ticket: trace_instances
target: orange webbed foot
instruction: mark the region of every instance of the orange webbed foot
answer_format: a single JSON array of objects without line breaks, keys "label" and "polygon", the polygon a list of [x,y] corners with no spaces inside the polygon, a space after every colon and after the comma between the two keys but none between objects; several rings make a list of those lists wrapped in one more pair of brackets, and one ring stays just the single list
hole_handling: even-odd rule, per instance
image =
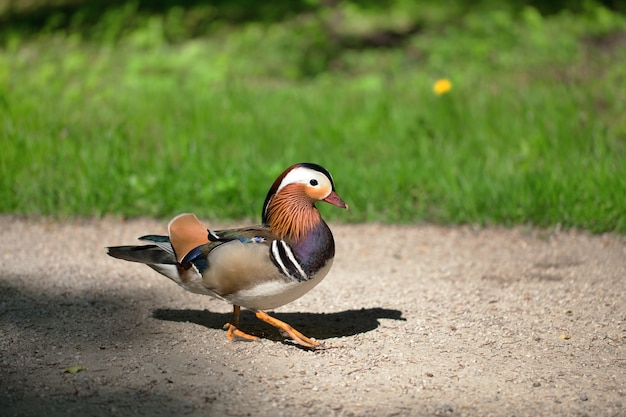
[{"label": "orange webbed foot", "polygon": [[313,349],[317,349],[323,347],[320,343],[305,336],[301,333],[286,323],[270,316],[266,313],[262,311],[257,311],[256,314],[257,318],[279,329],[280,333],[284,335],[288,335],[294,343],[306,348]]},{"label": "orange webbed foot", "polygon": [[229,322],[224,325],[224,329],[227,330],[227,336],[228,340],[233,341],[239,340],[248,341],[258,341],[258,337],[246,333],[237,328],[236,326]]},{"label": "orange webbed foot", "polygon": [[246,333],[240,330],[239,328],[240,306],[234,304],[233,309],[233,315],[232,320],[224,325],[224,329],[227,330],[227,336],[228,340],[233,341],[237,340],[252,341],[256,341],[260,338]]}]

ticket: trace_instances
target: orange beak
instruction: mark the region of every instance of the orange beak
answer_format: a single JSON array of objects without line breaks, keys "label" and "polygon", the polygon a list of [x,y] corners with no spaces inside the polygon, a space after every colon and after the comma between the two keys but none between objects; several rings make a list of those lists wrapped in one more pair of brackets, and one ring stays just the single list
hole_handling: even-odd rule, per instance
[{"label": "orange beak", "polygon": [[333,191],[322,201],[324,201],[328,203],[341,208],[348,209],[349,207],[338,195],[335,191]]}]

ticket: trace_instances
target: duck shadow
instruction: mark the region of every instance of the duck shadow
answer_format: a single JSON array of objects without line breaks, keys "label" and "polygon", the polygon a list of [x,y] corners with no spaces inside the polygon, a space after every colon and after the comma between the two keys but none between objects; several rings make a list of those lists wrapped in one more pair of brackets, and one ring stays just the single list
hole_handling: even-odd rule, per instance
[{"label": "duck shadow", "polygon": [[[376,308],[364,308],[357,310],[349,310],[332,313],[303,313],[299,312],[289,313],[268,313],[273,317],[289,324],[306,335],[319,340],[340,337],[351,336],[371,331],[380,326],[380,319],[386,319],[406,321],[402,316],[402,312],[396,309]],[[222,329],[225,323],[231,320],[232,313],[217,313],[206,310],[191,310],[157,309],[153,311],[153,318],[160,320],[179,322],[188,322],[196,324],[212,329]],[[278,330],[256,318],[253,312],[242,309],[240,320],[240,328],[245,332],[268,339],[278,341],[283,340]]]}]

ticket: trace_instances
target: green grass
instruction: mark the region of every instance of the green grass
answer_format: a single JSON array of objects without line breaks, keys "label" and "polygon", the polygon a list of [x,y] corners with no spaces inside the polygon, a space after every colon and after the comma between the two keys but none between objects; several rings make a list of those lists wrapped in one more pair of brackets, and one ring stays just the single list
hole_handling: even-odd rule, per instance
[{"label": "green grass", "polygon": [[[0,212],[65,216],[119,215],[168,217],[187,210],[212,219],[258,218],[265,193],[276,175],[293,162],[310,161],[322,164],[332,171],[339,194],[352,206],[348,213],[324,208],[327,219],[350,221],[465,223],[578,227],[593,231],[626,233],[626,54],[622,37],[626,27],[625,18],[598,7],[577,15],[565,13],[545,18],[530,8],[517,12],[480,10],[464,15],[431,7],[411,12],[424,28],[395,49],[345,48],[337,51],[324,35],[319,17],[297,17],[276,23],[223,26],[201,36],[168,40],[168,17],[146,15],[134,26],[121,30],[125,11],[114,10],[93,32],[54,29],[33,36],[6,30],[0,50]],[[350,37],[384,24],[405,26],[406,14],[389,12],[389,18],[346,5],[343,29]],[[439,97],[432,92],[433,82],[445,76],[453,82],[452,91]]]}]

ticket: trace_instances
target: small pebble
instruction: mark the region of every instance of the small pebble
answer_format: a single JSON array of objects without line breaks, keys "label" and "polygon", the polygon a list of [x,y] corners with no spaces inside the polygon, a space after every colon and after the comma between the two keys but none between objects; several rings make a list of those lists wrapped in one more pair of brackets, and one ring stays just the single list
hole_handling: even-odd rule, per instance
[{"label": "small pebble", "polygon": [[588,399],[588,397],[586,393],[580,393],[579,395],[579,399],[582,401],[587,401]]}]

